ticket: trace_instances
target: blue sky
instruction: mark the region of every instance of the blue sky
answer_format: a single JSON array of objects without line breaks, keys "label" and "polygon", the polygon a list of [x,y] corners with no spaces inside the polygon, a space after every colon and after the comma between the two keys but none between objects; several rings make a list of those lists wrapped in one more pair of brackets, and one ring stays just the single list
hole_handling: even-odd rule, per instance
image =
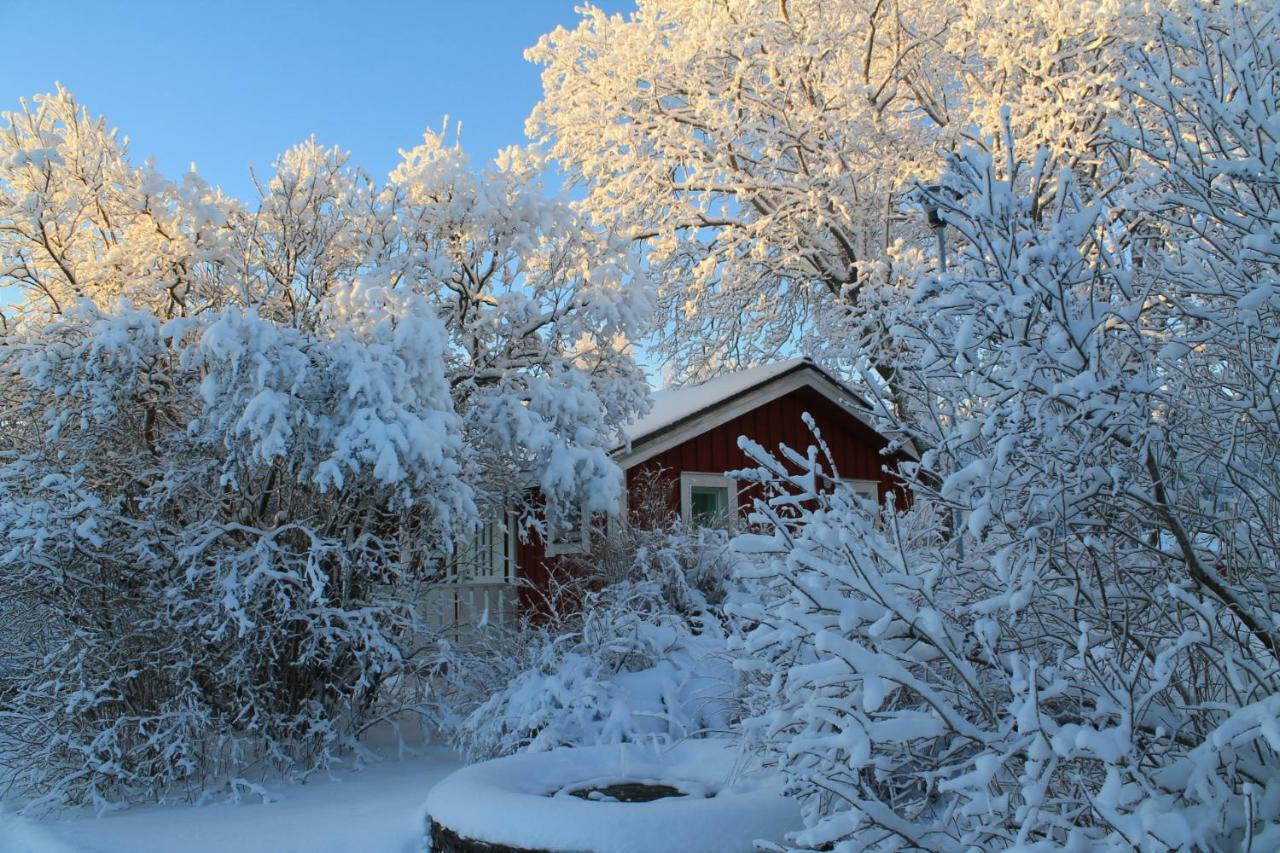
[{"label": "blue sky", "polygon": [[[178,175],[194,161],[205,178],[241,198],[251,198],[250,163],[266,175],[276,154],[314,133],[322,143],[341,145],[378,179],[397,162],[397,149],[415,145],[426,127],[439,128],[444,115],[463,122],[462,143],[475,162],[523,140],[523,121],[540,95],[539,69],[523,60],[522,51],[558,24],[572,25],[576,0],[387,0],[280,2],[235,0],[92,2],[85,0],[0,0],[0,26],[13,53],[0,80],[0,109],[15,109],[19,99],[64,84],[94,113],[103,115],[131,139],[131,155],[137,162],[154,155],[163,174]],[[608,11],[624,11],[634,5],[626,0],[596,0]]]}]

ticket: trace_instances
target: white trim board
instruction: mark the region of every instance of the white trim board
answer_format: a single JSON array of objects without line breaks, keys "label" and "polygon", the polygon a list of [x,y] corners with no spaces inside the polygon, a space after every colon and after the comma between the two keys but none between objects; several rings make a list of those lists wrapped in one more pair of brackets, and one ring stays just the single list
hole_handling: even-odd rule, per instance
[{"label": "white trim board", "polygon": [[623,449],[617,452],[614,460],[624,470],[648,460],[671,448],[798,389],[809,386],[875,432],[874,428],[867,417],[851,407],[850,402],[854,395],[829,379],[813,366],[805,365],[719,404],[712,404],[705,410],[656,434],[653,438],[633,443],[630,450]]},{"label": "white trim board", "polygon": [[854,478],[841,478],[841,482],[849,486],[858,495],[878,506],[880,503],[880,484],[878,480],[874,480]]}]

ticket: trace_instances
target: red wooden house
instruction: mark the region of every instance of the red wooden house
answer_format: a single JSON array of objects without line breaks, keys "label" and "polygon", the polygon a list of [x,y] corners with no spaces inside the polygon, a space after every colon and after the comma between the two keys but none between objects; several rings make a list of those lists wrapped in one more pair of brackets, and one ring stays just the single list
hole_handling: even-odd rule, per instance
[{"label": "red wooden house", "polygon": [[[627,429],[628,441],[613,452],[625,475],[629,494],[656,476],[670,489],[669,504],[689,524],[721,522],[748,509],[725,472],[752,466],[737,444],[743,435],[772,450],[782,443],[802,451],[814,442],[801,414],[810,414],[828,445],[840,476],[869,499],[881,500],[894,481],[886,471],[903,457],[885,454],[887,442],[865,419],[855,394],[807,359],[795,359],[719,377],[703,383],[656,392],[652,412]],[[483,532],[446,606],[455,622],[471,621],[487,610],[490,619],[508,619],[517,606],[527,606],[540,597],[564,556],[588,552],[593,529],[581,518],[566,524],[552,517],[547,520],[547,541],[535,534],[520,542],[507,523],[492,523]]]}]

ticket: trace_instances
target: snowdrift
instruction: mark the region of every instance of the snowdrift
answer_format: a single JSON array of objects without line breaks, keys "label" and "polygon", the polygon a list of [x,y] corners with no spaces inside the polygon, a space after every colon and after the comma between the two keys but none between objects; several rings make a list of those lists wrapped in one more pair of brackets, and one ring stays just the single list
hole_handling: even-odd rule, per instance
[{"label": "snowdrift", "polygon": [[[559,749],[548,752],[520,754],[477,764],[455,772],[432,790],[426,808],[437,851],[483,849],[485,844],[532,851],[592,851],[596,853],[665,853],[674,849],[702,853],[750,853],[755,839],[777,840],[802,825],[798,804],[781,795],[781,778],[745,768],[735,745],[725,740],[686,741],[666,749],[634,744]],[[628,783],[676,788],[681,794],[647,802],[623,802],[601,793],[601,789],[613,791]]]}]

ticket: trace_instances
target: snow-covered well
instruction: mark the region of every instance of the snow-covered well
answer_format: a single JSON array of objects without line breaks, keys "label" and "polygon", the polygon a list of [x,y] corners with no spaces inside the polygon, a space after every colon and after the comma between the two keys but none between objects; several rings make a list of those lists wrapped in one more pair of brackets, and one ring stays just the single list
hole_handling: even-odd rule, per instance
[{"label": "snow-covered well", "polygon": [[[777,840],[801,824],[799,804],[781,795],[782,779],[746,765],[733,741],[714,739],[683,742],[664,750],[636,744],[557,749],[550,752],[521,754],[476,764],[453,773],[432,790],[425,808],[440,851],[443,838],[461,850],[471,841],[521,850],[608,853],[663,853],[677,849],[705,853],[749,853],[756,839]],[[683,794],[642,802],[625,802],[594,792],[629,782],[671,787]]]}]

